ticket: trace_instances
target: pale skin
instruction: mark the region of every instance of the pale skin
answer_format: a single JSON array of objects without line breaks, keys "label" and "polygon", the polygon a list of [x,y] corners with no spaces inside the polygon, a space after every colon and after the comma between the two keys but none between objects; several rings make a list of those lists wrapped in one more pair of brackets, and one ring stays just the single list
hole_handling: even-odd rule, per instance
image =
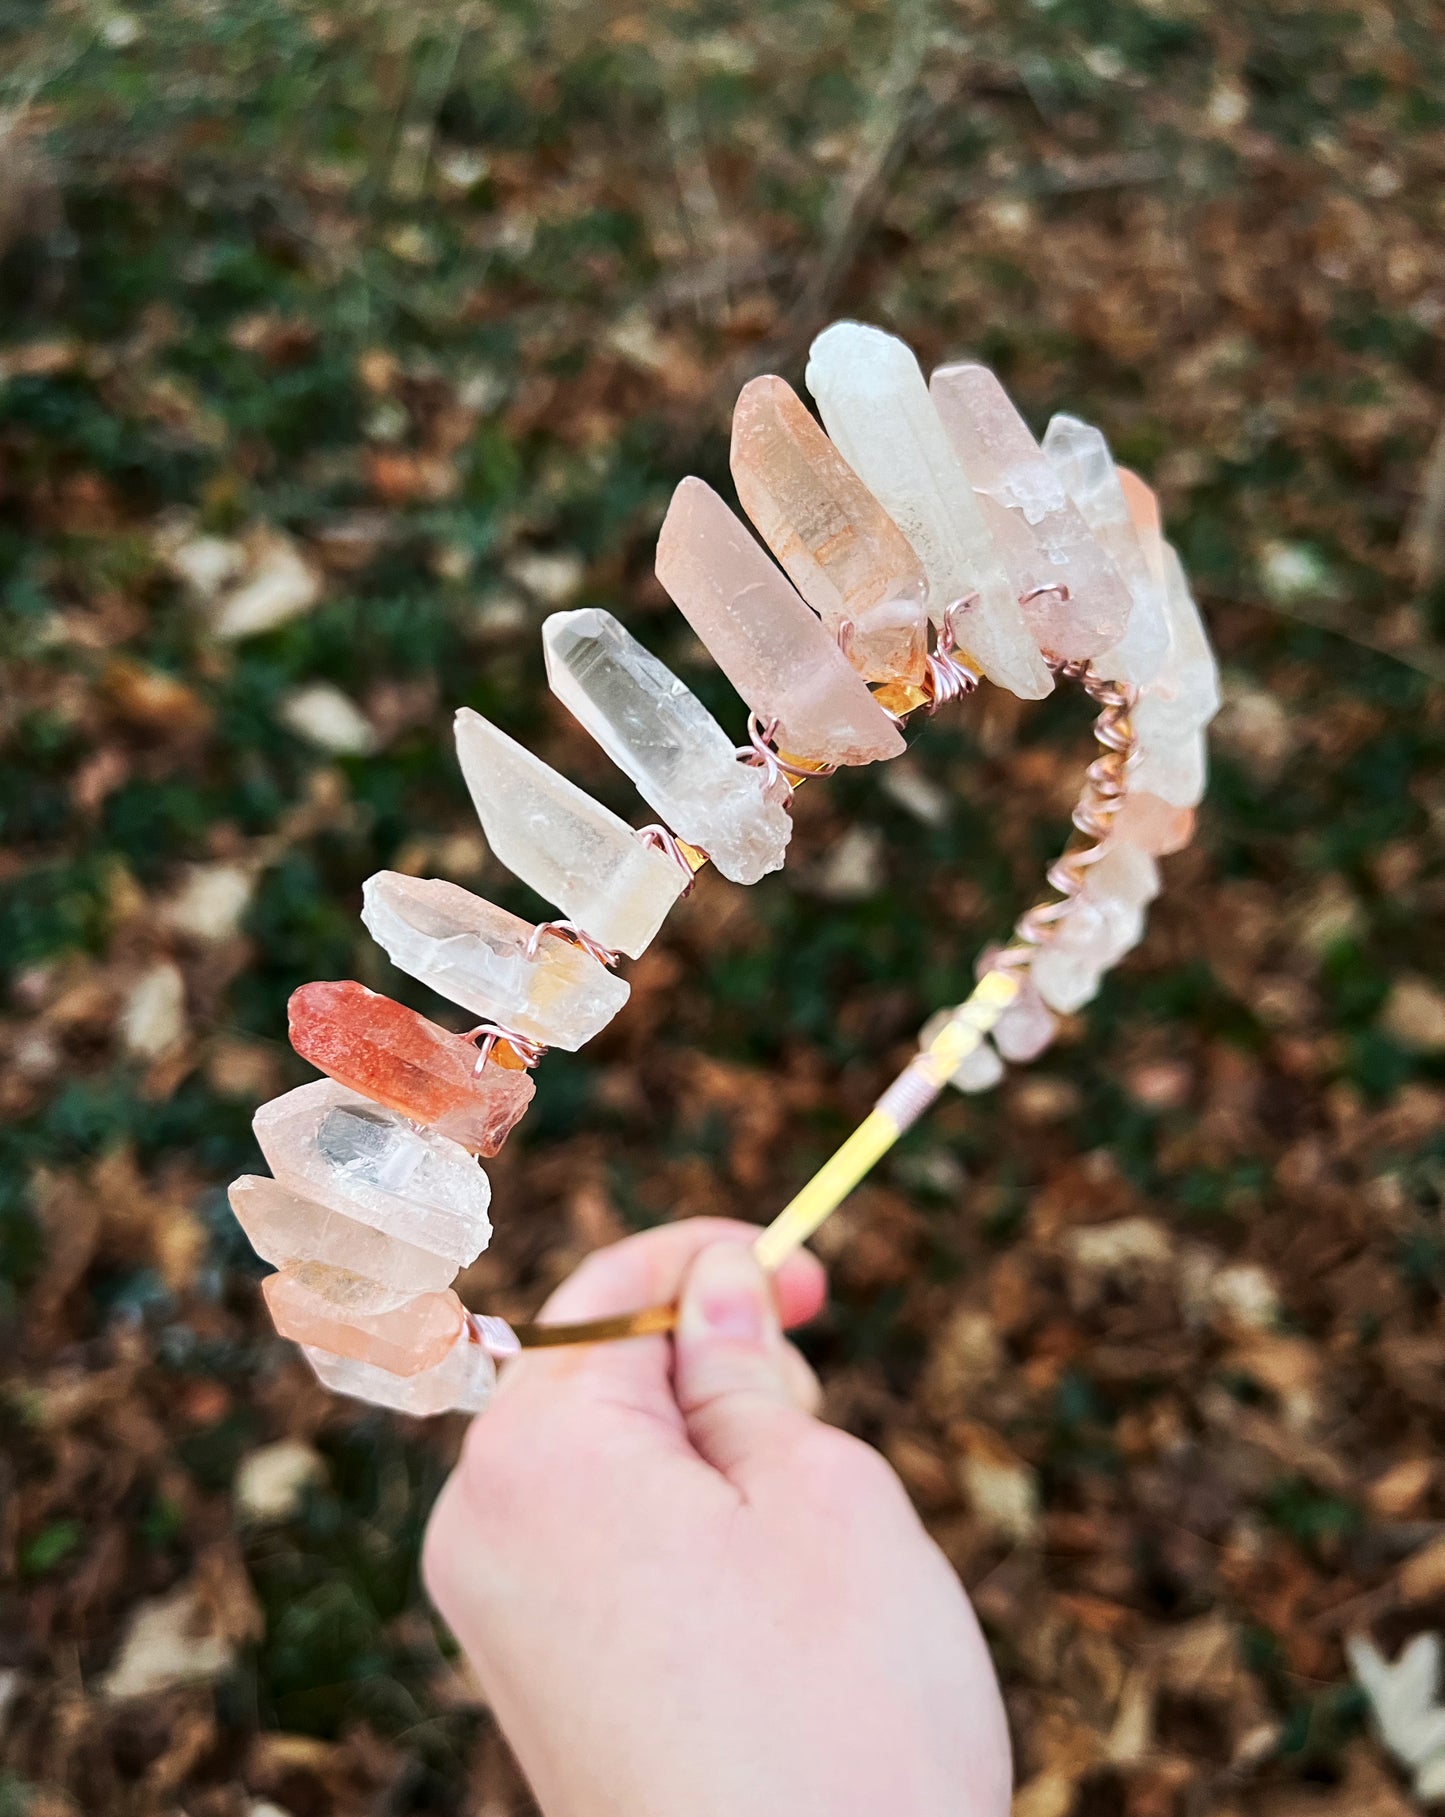
[{"label": "pale skin", "polygon": [[710,1218],[659,1228],[592,1255],[550,1300],[549,1319],[587,1319],[681,1297],[677,1335],[524,1355],[506,1368],[494,1404],[476,1423],[431,1519],[423,1562],[428,1591],[462,1644],[546,1817],[1007,1817],[1011,1774],[1008,1739],[995,1673],[963,1589],[878,1452],[816,1419],[817,1382],[781,1330],[815,1316],[825,1296],[821,1265],[799,1254],[768,1282],[749,1255],[750,1227]]}]

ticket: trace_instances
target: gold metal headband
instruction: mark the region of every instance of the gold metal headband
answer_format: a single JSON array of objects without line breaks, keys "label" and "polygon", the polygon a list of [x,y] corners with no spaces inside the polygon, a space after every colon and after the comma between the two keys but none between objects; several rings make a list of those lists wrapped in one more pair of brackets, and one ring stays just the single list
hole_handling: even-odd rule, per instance
[{"label": "gold metal headband", "polygon": [[231,1203],[258,1253],[278,1268],[262,1285],[278,1330],[300,1342],[321,1380],[338,1391],[417,1414],[485,1405],[499,1358],[515,1351],[669,1332],[677,1309],[663,1304],[585,1323],[507,1323],[463,1308],[449,1283],[489,1239],[488,1186],[474,1157],[495,1153],[533,1095],[530,1074],[550,1045],[578,1046],[622,1005],[618,949],[636,955],[709,861],[745,882],[780,864],[792,792],[806,779],[902,750],[899,726],[972,693],[983,676],[1034,698],[1065,677],[1096,702],[1098,747],[1072,816],[1075,837],[1047,874],[1053,893],[1019,918],[1009,944],[985,953],[973,993],[924,1027],[919,1050],[859,1125],[755,1240],[755,1256],[771,1272],[803,1245],[948,1084],[978,1091],[1046,1047],[1061,1014],[1087,1002],[1108,967],[1137,942],[1158,880],[1155,859],[1187,842],[1204,779],[1204,728],[1218,704],[1217,670],[1177,559],[1163,540],[1152,492],[1111,460],[1102,437],[1074,418],[1055,418],[1041,448],[985,367],[944,367],[927,390],[907,348],[876,330],[839,323],[816,342],[808,375],[831,441],[780,379],[755,380],[739,400],[732,457],[740,497],[787,580],[718,497],[695,480],[680,485],[659,542],[659,575],[749,704],[748,743],[734,752],[700,703],[606,613],[557,613],[543,630],[553,687],[671,823],[633,830],[475,714],[458,715],[458,750],[487,835],[501,860],[565,911],[534,927],[450,884],[382,873],[368,882],[363,920],[399,966],[488,1018],[461,1037],[354,983],[305,985],[291,1000],[292,1044],[328,1076],[260,1108],[255,1128],[274,1175],[236,1181]]}]

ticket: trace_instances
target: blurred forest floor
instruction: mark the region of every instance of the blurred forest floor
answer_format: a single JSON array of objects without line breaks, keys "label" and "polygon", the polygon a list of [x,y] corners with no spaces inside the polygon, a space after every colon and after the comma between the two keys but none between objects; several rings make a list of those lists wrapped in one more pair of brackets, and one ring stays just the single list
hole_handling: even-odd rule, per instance
[{"label": "blurred forest floor", "polygon": [[[778,0],[654,10],[509,0],[12,5],[0,55],[0,566],[4,589],[0,796],[0,1708],[3,1817],[253,1817],[529,1811],[527,1793],[417,1589],[417,1538],[461,1426],[409,1424],[327,1396],[268,1329],[223,1185],[254,1162],[252,1108],[306,1075],[283,1042],[286,993],[307,978],[358,977],[425,1004],[362,934],[358,889],[376,867],[438,873],[523,903],[486,855],[450,753],[450,713],[473,703],[635,816],[636,805],[543,691],[537,622],[560,603],[604,603],[719,700],[650,575],[651,542],[672,484],[693,470],[726,487],[726,417],[750,373],[799,374],[810,334],[839,313],[888,324],[931,361],[971,349],[996,365],[1038,427],[1059,406],[1093,418],[1158,489],[1219,641],[1229,687],[1199,845],[1173,861],[1149,937],[1057,1050],[986,1099],[944,1103],[823,1234],[836,1297],[808,1342],[835,1418],[887,1452],[974,1595],[1003,1671],[1019,1746],[1019,1817],[1399,1817],[1415,1796],[1371,1736],[1341,1643],[1368,1631],[1386,1648],[1445,1622],[1445,1002],[1438,961],[1445,896],[1445,440],[1445,10],[1434,3]],[[473,1306],[522,1314],[592,1246],[666,1216],[774,1210],[873,1099],[927,1011],[965,991],[977,949],[1013,920],[1063,836],[1088,737],[1077,701],[1026,710],[988,690],[892,769],[804,791],[789,871],[749,894],[711,877],[634,967],[630,1010],[582,1056],[548,1058],[534,1107],[493,1172],[498,1237],[462,1283]]]}]

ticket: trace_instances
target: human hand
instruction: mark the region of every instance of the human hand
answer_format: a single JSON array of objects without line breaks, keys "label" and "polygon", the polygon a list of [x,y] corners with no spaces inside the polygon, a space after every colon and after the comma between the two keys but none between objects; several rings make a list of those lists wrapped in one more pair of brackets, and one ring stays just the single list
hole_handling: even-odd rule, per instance
[{"label": "human hand", "polygon": [[681,1296],[676,1335],[525,1354],[507,1366],[492,1407],[470,1428],[463,1455],[433,1511],[423,1558],[426,1586],[465,1650],[547,1817],[972,1817],[1002,1817],[1009,1807],[1010,1751],[995,1674],[965,1595],[883,1458],[863,1443],[812,1418],[817,1383],[779,1329],[814,1317],[824,1298],[823,1270],[810,1254],[795,1255],[768,1284],[747,1247],[756,1230],[727,1220],[703,1219],[658,1228],[592,1255],[550,1300],[553,1320],[590,1319]]}]

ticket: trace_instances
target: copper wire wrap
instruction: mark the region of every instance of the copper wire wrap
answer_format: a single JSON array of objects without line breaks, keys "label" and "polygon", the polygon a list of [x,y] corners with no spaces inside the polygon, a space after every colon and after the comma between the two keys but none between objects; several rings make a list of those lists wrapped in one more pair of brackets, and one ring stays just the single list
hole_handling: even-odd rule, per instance
[{"label": "copper wire wrap", "polygon": [[[773,1271],[815,1231],[902,1134],[926,1112],[963,1061],[976,1050],[1015,998],[1038,950],[1050,940],[1081,896],[1088,868],[1102,857],[1113,819],[1122,807],[1138,746],[1131,716],[1138,699],[1135,688],[1098,677],[1086,662],[1050,660],[1050,665],[1062,678],[1076,682],[1102,708],[1092,728],[1101,752],[1089,766],[1071,821],[1079,836],[1049,869],[1047,879],[1057,895],[1034,905],[1017,920],[1011,943],[991,954],[970,997],[943,1017],[933,1035],[883,1093],[868,1116],[757,1238],[753,1251],[763,1268]],[[630,1313],[576,1324],[527,1323],[508,1328],[522,1350],[668,1333],[676,1327],[676,1305],[655,1305]],[[945,611],[916,706],[926,713],[975,689],[979,676],[956,655],[957,621],[972,601],[960,600]],[[754,715],[749,718],[750,745],[739,749],[741,760],[760,764],[788,785],[827,771],[805,769],[779,756],[770,745],[777,723],[764,728]],[[1035,589],[1056,592],[1067,600],[1067,588]]]},{"label": "copper wire wrap", "polygon": [[641,841],[675,862],[684,873],[687,880],[681,893],[684,898],[695,888],[698,872],[703,864],[709,861],[708,855],[699,848],[687,845],[666,827],[659,823],[652,823],[637,830],[637,836]]},{"label": "copper wire wrap", "polygon": [[782,782],[789,801],[796,784],[812,777],[822,777],[834,774],[838,766],[829,764],[811,764],[780,752],[773,744],[780,722],[775,718],[764,725],[755,712],[750,712],[747,720],[748,744],[737,747],[736,754],[740,761],[763,768],[766,775],[766,787]]},{"label": "copper wire wrap", "polygon": [[1094,739],[1103,748],[1086,772],[1085,784],[1071,817],[1084,842],[1071,845],[1048,870],[1046,878],[1058,897],[1035,904],[1016,922],[1013,941],[992,957],[992,968],[1008,972],[1026,972],[1039,949],[1074,908],[1082,895],[1088,869],[1102,858],[1113,820],[1124,804],[1130,771],[1136,759],[1137,741],[1131,717],[1139,695],[1134,687],[1100,679],[1083,663],[1053,664],[1061,676],[1077,681],[1102,710],[1093,726]]},{"label": "copper wire wrap", "polygon": [[953,602],[943,611],[934,650],[927,658],[927,673],[931,697],[924,709],[932,715],[941,706],[975,691],[980,676],[957,655],[957,621],[978,599],[978,594],[971,594]]},{"label": "copper wire wrap", "polygon": [[490,1059],[498,1043],[505,1043],[514,1050],[523,1067],[529,1070],[535,1068],[548,1051],[545,1045],[495,1023],[485,1022],[467,1032],[462,1038],[477,1045],[478,1055],[475,1071],[480,1072]]},{"label": "copper wire wrap", "polygon": [[539,950],[543,936],[550,933],[579,947],[603,966],[615,968],[620,954],[601,943],[572,921],[560,919],[541,922],[534,927],[524,950],[527,959],[534,958]]}]

